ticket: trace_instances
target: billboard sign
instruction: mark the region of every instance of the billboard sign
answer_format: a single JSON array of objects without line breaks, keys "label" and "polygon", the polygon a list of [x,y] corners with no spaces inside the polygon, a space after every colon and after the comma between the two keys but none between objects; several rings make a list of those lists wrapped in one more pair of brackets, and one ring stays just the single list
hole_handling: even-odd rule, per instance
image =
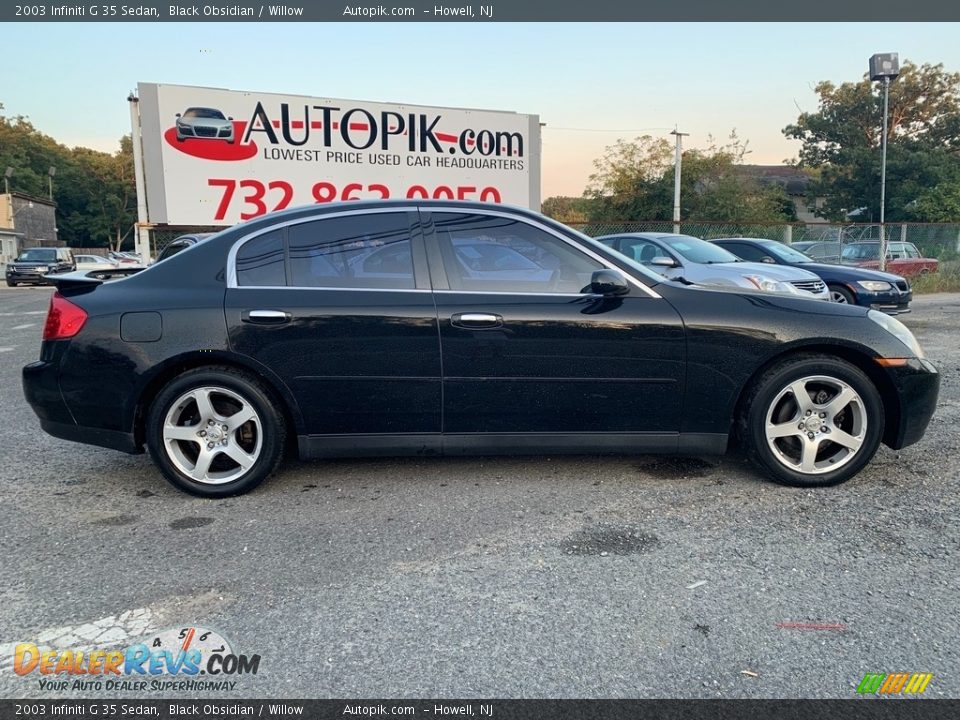
[{"label": "billboard sign", "polygon": [[229,225],[277,210],[314,203],[360,199],[395,198],[466,199],[539,208],[540,160],[539,117],[508,112],[430,107],[140,83],[133,138],[140,136],[147,211],[146,223],[180,225]]}]

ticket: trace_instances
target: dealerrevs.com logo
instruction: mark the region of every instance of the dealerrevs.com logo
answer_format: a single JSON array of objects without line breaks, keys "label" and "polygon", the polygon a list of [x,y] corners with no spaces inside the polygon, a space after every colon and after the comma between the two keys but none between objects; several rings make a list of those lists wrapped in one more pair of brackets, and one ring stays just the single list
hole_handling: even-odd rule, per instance
[{"label": "dealerrevs.com logo", "polygon": [[487,160],[478,166],[493,166],[498,158],[508,158],[513,161],[508,169],[522,169],[526,150],[523,136],[520,132],[470,127],[454,132],[444,128],[443,114],[407,113],[386,110],[374,112],[362,107],[342,108],[325,105],[301,105],[294,110],[289,103],[281,103],[278,114],[271,115],[260,101],[256,106],[247,120],[229,118],[215,108],[189,107],[164,134],[167,144],[188,155],[209,160],[232,161],[250,159],[259,153],[258,141],[265,145],[264,157],[268,159],[277,154],[265,152],[267,148],[341,149],[345,151],[378,150],[384,152],[398,151],[436,155],[450,155]]},{"label": "dealerrevs.com logo", "polygon": [[235,653],[226,639],[215,631],[199,627],[171,628],[123,648],[75,648],[55,651],[33,643],[19,643],[14,649],[13,670],[17,675],[37,678],[41,690],[170,691],[233,690],[238,682],[232,678],[242,675],[255,675],[259,671],[261,656]]}]

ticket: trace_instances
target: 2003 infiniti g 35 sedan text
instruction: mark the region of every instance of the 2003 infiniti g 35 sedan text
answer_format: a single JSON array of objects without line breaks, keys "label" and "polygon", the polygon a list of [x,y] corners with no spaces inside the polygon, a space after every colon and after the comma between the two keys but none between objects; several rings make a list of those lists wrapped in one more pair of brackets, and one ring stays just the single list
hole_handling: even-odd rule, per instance
[{"label": "2003 infiniti g 35 sedan text", "polygon": [[285,211],[238,225],[128,278],[106,282],[80,272],[58,277],[38,360],[22,369],[25,394],[48,434],[134,453],[145,447],[174,486],[197,495],[219,497],[250,491],[274,471],[289,446],[302,457],[455,453],[723,453],[735,439],[763,472],[783,483],[810,487],[839,483],[853,476],[871,459],[881,442],[897,449],[920,440],[936,405],[940,378],[907,328],[893,318],[867,309],[760,291],[707,289],[674,284],[614,251],[558,223],[526,210],[463,202],[374,201],[324,205]]}]

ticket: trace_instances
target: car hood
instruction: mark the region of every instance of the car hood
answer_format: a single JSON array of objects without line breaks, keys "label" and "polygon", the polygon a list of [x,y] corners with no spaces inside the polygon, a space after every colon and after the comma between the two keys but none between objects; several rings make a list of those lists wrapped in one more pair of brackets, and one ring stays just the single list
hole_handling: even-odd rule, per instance
[{"label": "car hood", "polygon": [[862,280],[874,280],[895,283],[905,280],[902,276],[873,269],[859,268],[855,266],[820,263],[804,263],[796,267],[809,270],[816,273],[825,272],[839,279],[847,279],[851,281]]},{"label": "car hood", "polygon": [[49,266],[58,264],[58,260],[40,261],[32,261],[13,260],[9,264],[25,267],[30,267]]},{"label": "car hood", "polygon": [[716,263],[708,265],[701,265],[701,267],[715,269],[721,268],[739,276],[748,275],[761,275],[774,280],[789,282],[816,280],[820,279],[815,273],[795,267],[779,265],[768,263],[742,262],[731,262],[729,263]]},{"label": "car hood", "polygon": [[232,125],[231,121],[225,119],[207,118],[179,118],[178,121],[182,124],[192,126],[217,127],[227,127]]}]

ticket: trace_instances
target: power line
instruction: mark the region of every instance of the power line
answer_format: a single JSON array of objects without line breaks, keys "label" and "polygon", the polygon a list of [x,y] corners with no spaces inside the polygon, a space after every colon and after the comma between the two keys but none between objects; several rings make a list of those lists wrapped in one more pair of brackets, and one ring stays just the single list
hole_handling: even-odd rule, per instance
[{"label": "power line", "polygon": [[543,130],[556,130],[569,131],[586,132],[609,133],[632,133],[663,130],[671,130],[674,128],[668,127],[657,127],[637,129],[613,130],[590,128],[558,127],[547,125],[543,125]]}]

